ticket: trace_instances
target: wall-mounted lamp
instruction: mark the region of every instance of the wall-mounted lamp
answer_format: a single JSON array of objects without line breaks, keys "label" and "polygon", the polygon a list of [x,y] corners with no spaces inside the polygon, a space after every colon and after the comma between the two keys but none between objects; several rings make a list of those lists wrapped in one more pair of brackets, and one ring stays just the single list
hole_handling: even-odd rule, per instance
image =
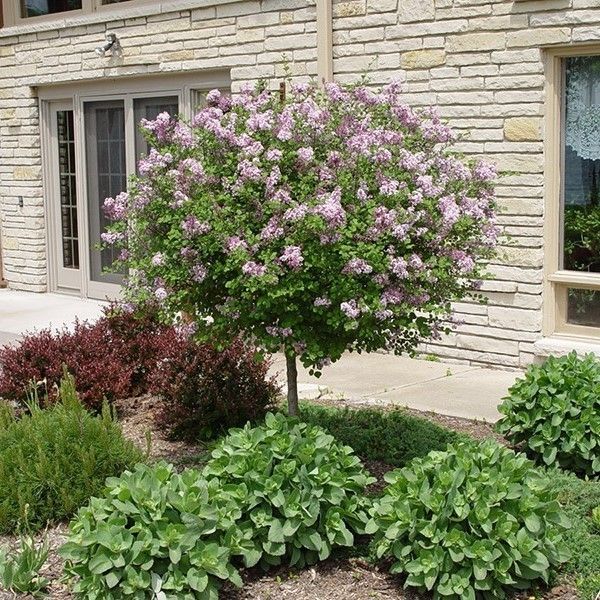
[{"label": "wall-mounted lamp", "polygon": [[113,56],[117,56],[121,54],[122,48],[116,34],[111,32],[107,32],[105,37],[107,42],[101,46],[100,46],[95,49],[95,53],[100,57],[104,57],[109,50]]}]

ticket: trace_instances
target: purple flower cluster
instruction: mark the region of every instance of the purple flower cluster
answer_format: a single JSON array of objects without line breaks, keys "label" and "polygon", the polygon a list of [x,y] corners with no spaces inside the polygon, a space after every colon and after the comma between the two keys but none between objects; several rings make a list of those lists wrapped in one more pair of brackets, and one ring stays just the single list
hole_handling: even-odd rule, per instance
[{"label": "purple flower cluster", "polygon": [[285,246],[283,253],[279,257],[279,262],[284,265],[292,269],[297,270],[303,265],[304,261],[302,254],[301,248],[298,246]]},{"label": "purple flower cluster", "polygon": [[193,215],[189,215],[181,222],[181,227],[185,234],[189,237],[191,237],[207,233],[211,228],[209,224],[205,222],[202,222]]}]

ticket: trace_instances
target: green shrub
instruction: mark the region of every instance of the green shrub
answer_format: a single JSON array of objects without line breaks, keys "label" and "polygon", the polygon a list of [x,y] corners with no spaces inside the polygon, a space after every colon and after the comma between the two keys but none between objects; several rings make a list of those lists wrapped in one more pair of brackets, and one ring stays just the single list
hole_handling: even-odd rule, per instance
[{"label": "green shrub", "polygon": [[160,463],[153,466],[138,465],[133,472],[127,471],[120,477],[108,479],[106,494],[101,498],[92,498],[88,506],[81,509],[72,523],[68,541],[60,550],[66,561],[65,572],[68,578],[74,579],[73,590],[80,598],[110,600],[124,598],[154,598],[158,600],[196,599],[213,600],[217,598],[221,582],[227,580],[241,587],[239,574],[230,561],[232,548],[238,551],[244,543],[251,551],[254,543],[235,525],[240,516],[238,495],[244,493],[243,488],[222,489],[217,480],[207,482],[198,471],[190,469],[178,474],[171,465]]},{"label": "green shrub", "polygon": [[600,474],[600,363],[592,353],[580,360],[574,352],[562,358],[549,357],[542,365],[531,365],[523,378],[518,380],[509,390],[508,396],[498,408],[504,416],[497,424],[497,430],[515,445],[524,447],[529,454],[548,465],[557,464],[564,468],[579,473],[596,476]]},{"label": "green shrub", "polygon": [[325,407],[312,404],[303,404],[300,408],[300,418],[305,422],[321,426],[342,443],[351,446],[361,459],[380,461],[393,466],[402,467],[415,457],[425,456],[430,450],[443,450],[447,445],[462,438],[459,434],[438,426],[425,419],[411,416],[401,409],[386,411],[371,409],[344,409]]},{"label": "green shrub", "polygon": [[413,460],[408,467],[386,474],[389,485],[380,500],[375,503],[366,531],[376,534],[373,544],[377,557],[389,556],[395,559],[390,571],[407,575],[404,586],[433,591],[435,597],[474,599],[478,593],[487,597],[503,598],[506,590],[528,588],[537,578],[547,582],[551,567],[564,561],[567,556],[561,533],[568,523],[554,494],[550,492],[548,480],[522,455],[517,455],[492,441],[477,444],[467,443],[451,446],[444,452],[433,451],[426,457]]},{"label": "green shrub", "polygon": [[106,477],[118,474],[142,459],[142,453],[124,437],[106,407],[100,417],[90,415],[79,402],[72,377],[66,373],[60,387],[60,402],[44,411],[34,401],[30,405],[30,413],[18,418],[6,411],[2,413],[0,432],[0,532],[13,532],[24,519],[34,529],[69,517],[93,495],[99,493],[103,488]]},{"label": "green shrub", "polygon": [[582,600],[595,600],[600,589],[600,530],[596,526],[594,520],[594,511],[600,504],[600,481],[584,481],[571,474],[557,473],[551,473],[552,487],[553,493],[557,494],[567,516],[572,524],[571,528],[565,532],[564,537],[571,556],[568,562],[564,565],[563,570],[570,578],[576,582],[579,596]]},{"label": "green shrub", "polygon": [[352,546],[354,542],[353,532],[363,532],[367,517],[368,502],[363,496],[365,487],[374,481],[363,468],[351,448],[338,443],[321,428],[289,419],[281,414],[268,414],[263,426],[233,430],[216,448],[204,470],[206,477],[218,479],[222,485],[243,484],[247,490],[242,507],[242,520],[250,529],[263,565],[276,565],[288,558],[291,565],[301,566],[326,559],[334,546]]},{"label": "green shrub", "polygon": [[48,558],[49,546],[45,539],[39,547],[31,536],[25,536],[20,539],[19,548],[10,553],[6,548],[0,548],[0,587],[14,594],[19,593],[25,593],[35,597],[43,597],[49,581],[40,575],[40,571]]}]

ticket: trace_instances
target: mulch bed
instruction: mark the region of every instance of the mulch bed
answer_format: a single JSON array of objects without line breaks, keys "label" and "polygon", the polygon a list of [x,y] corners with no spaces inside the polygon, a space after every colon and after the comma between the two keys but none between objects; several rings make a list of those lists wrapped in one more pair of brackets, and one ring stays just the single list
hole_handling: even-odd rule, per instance
[{"label": "mulch bed", "polygon": [[[414,600],[429,598],[401,588],[401,579],[385,572],[359,558],[333,558],[304,570],[277,569],[266,574],[254,568],[243,574],[245,584],[243,589],[238,590],[225,587],[219,596],[224,600],[379,600],[387,599]],[[182,468],[204,462],[208,451],[206,446],[168,440],[154,426],[153,415],[158,401],[149,395],[141,398],[128,399],[118,403],[117,408],[124,434],[143,449],[147,447],[150,432],[150,443],[149,456],[155,460],[164,459]],[[62,573],[62,561],[57,553],[58,547],[65,541],[66,525],[62,524],[45,532],[51,548],[48,561],[41,574],[51,581],[48,598],[52,600],[70,600],[74,597],[60,580]],[[471,436],[477,439],[493,438],[506,443],[501,437],[494,433],[489,423],[406,409],[408,413],[425,418],[442,426]],[[514,600],[578,600],[577,592],[570,585],[560,585],[548,591],[519,595]],[[383,474],[391,469],[387,464],[376,461],[367,461],[364,466],[379,480],[370,490],[375,491],[383,487]],[[348,406],[341,400],[319,399],[316,403],[339,406]],[[14,537],[0,537],[0,545],[14,544]],[[0,600],[16,598],[13,594],[0,591]],[[359,403],[353,402],[350,407],[361,407]],[[377,407],[381,410],[393,410],[386,407]],[[31,597],[19,594],[18,599]]]}]

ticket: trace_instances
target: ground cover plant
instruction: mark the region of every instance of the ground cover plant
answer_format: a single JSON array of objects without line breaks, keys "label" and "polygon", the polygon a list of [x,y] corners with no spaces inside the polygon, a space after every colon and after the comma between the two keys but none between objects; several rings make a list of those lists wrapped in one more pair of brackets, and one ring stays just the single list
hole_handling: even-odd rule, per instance
[{"label": "ground cover plant", "polygon": [[415,111],[403,103],[396,83],[376,92],[363,86],[345,87],[328,82],[323,90],[315,85],[294,85],[284,99],[260,87],[228,98],[215,90],[207,95],[208,106],[195,115],[191,128],[163,112],[155,120],[141,122],[152,149],[139,163],[139,174],[127,192],[106,200],[105,209],[115,223],[103,240],[121,249],[121,266],[131,271],[126,293],[133,302],[157,301],[168,319],[183,311],[196,325],[198,336],[227,343],[242,333],[270,352],[283,348],[287,359],[289,412],[297,413],[296,357],[316,372],[348,350],[373,351],[383,348],[399,353],[413,350],[420,341],[447,329],[452,301],[472,296],[497,243],[498,229],[495,223],[494,168],[482,162],[467,163],[448,150],[455,136],[433,110]]},{"label": "ground cover plant", "polygon": [[0,532],[12,532],[25,523],[33,529],[68,518],[93,495],[100,493],[108,476],[116,475],[144,458],[142,453],[130,442],[124,438],[120,429],[107,407],[100,416],[93,416],[84,409],[77,396],[73,378],[66,372],[60,385],[58,401],[46,410],[41,409],[33,397],[29,405],[29,413],[16,417],[8,406],[4,406],[0,419]]},{"label": "ground cover plant", "polygon": [[584,481],[571,474],[556,472],[548,472],[551,478],[553,490],[557,495],[565,513],[571,522],[571,526],[564,536],[566,544],[570,552],[570,559],[562,568],[563,573],[569,578],[574,579],[581,599],[586,600],[596,600],[597,596],[600,591],[600,530],[594,518],[594,511],[600,504],[600,481]]},{"label": "ground cover plant", "polygon": [[263,426],[232,430],[224,440],[218,444],[204,470],[205,477],[219,481],[221,486],[243,485],[248,492],[241,502],[242,519],[256,545],[252,563],[260,562],[264,565],[277,565],[283,562],[299,567],[325,560],[336,546],[352,547],[355,533],[364,533],[369,502],[364,496],[366,486],[375,481],[365,470],[351,448],[340,443],[319,427],[289,419],[282,414],[269,413]]},{"label": "ground cover plant", "polygon": [[384,462],[391,467],[403,467],[413,458],[424,456],[431,450],[443,450],[450,443],[467,438],[452,431],[436,425],[425,419],[411,416],[401,409],[386,411],[368,408],[358,409],[326,407],[303,402],[300,406],[300,420],[324,428],[338,441],[351,447],[362,460],[371,460]]},{"label": "ground cover plant", "polygon": [[60,550],[66,561],[65,573],[73,582],[73,590],[78,597],[93,600],[152,598],[159,600],[195,599],[210,600],[218,598],[218,590],[224,580],[241,587],[240,575],[230,561],[233,550],[240,552],[243,544],[254,545],[236,525],[240,515],[238,494],[244,490],[226,490],[217,481],[207,482],[198,471],[190,469],[179,474],[167,463],[159,463],[152,466],[140,465],[117,478],[108,479],[106,493],[81,509],[72,523],[67,543]]},{"label": "ground cover plant", "polygon": [[529,367],[524,377],[518,380],[509,390],[508,396],[498,408],[504,417],[498,422],[497,430],[515,445],[547,465],[557,464],[574,472],[591,476],[600,476],[600,362],[593,353],[581,359],[574,353],[559,358],[550,357],[541,365],[533,365]]},{"label": "ground cover plant", "polygon": [[445,452],[433,451],[424,458],[416,458],[405,468],[386,474],[385,478],[389,485],[372,510],[372,519],[367,526],[367,532],[375,534],[374,547],[377,557],[392,557],[391,572],[406,575],[405,586],[433,592],[435,598],[475,599],[477,594],[491,598],[502,598],[510,591],[530,588],[536,581],[548,582],[551,570],[569,557],[562,535],[563,531],[569,524],[550,488],[550,481],[524,455],[517,455],[493,441],[487,441],[480,444],[466,443],[450,446]]}]

